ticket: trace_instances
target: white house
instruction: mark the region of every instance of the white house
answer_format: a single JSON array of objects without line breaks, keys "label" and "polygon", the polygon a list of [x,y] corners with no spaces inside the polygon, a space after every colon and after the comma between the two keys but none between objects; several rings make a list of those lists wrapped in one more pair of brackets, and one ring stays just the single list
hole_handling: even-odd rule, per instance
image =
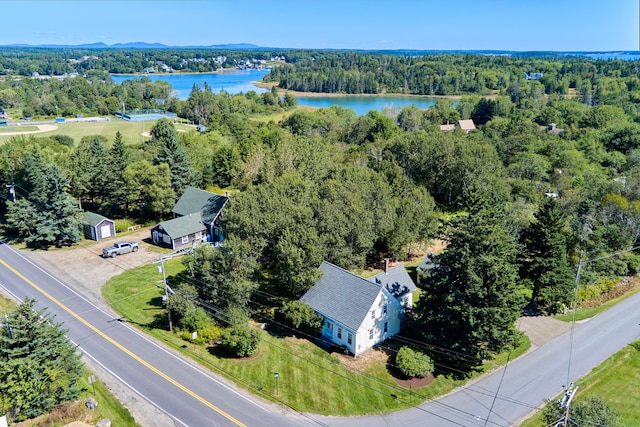
[{"label": "white house", "polygon": [[412,306],[412,294],[417,288],[402,265],[390,270],[386,268],[384,272],[368,279],[363,278],[323,260],[319,268],[324,274],[301,299],[309,305],[324,318],[322,336],[339,346],[343,346],[355,356],[398,333],[400,329],[400,325],[405,316],[405,308]]}]

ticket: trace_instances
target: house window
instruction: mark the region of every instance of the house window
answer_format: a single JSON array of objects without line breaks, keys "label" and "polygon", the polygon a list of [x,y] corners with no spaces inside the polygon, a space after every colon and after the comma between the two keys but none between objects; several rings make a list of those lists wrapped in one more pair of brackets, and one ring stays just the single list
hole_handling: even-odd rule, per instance
[{"label": "house window", "polygon": [[187,244],[189,241],[189,236],[183,236],[182,239],[182,244]]},{"label": "house window", "polygon": [[385,322],[384,325],[384,332],[386,333],[388,330],[388,322]]},{"label": "house window", "polygon": [[202,239],[202,233],[203,232],[199,231],[195,233],[195,238],[198,239]]},{"label": "house window", "polygon": [[375,319],[375,310],[371,310],[371,319]]},{"label": "house window", "polygon": [[369,329],[369,339],[372,340],[374,335],[374,331],[373,329]]},{"label": "house window", "polygon": [[333,331],[333,323],[329,322],[327,322],[327,328],[330,332],[332,335]]},{"label": "house window", "polygon": [[387,305],[386,303],[383,307],[382,312],[383,315],[386,315],[387,313]]},{"label": "house window", "polygon": [[348,340],[347,338],[348,344],[350,344],[351,346],[352,342],[352,334],[350,333],[348,333]]},{"label": "house window", "polygon": [[338,327],[337,336],[340,340],[342,337],[342,328]]}]

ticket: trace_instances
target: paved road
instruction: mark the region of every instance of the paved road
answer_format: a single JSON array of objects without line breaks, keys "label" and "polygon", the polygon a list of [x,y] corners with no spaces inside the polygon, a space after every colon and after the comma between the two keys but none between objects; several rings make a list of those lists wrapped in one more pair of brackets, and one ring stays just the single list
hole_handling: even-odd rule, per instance
[{"label": "paved road", "polygon": [[527,354],[494,373],[442,398],[405,411],[366,417],[337,417],[305,416],[260,402],[220,382],[203,371],[184,362],[127,325],[119,322],[6,245],[0,243],[0,285],[19,298],[26,296],[37,297],[40,306],[47,306],[69,330],[69,336],[85,354],[96,359],[128,385],[170,415],[176,425],[205,426],[247,425],[254,426],[320,425],[341,426],[504,426],[517,425],[517,421],[549,398],[561,392],[564,384],[574,381],[630,342],[640,338],[640,293]]},{"label": "paved road", "polygon": [[309,424],[309,419],[299,414],[270,405],[257,402],[239,391],[222,383],[207,373],[183,361],[125,323],[120,322],[53,277],[6,244],[0,242],[0,286],[20,300],[26,296],[38,298],[37,308],[47,307],[49,312],[55,314],[57,322],[63,322],[70,339],[79,346],[80,351],[98,363],[132,388],[142,397],[151,401],[171,418],[175,426],[260,426],[264,425],[285,426],[295,426]]},{"label": "paved road", "polygon": [[333,426],[365,427],[390,426],[505,426],[518,425],[517,421],[549,399],[562,392],[564,384],[574,382],[627,344],[640,338],[640,292],[621,303],[514,361],[502,369],[442,398],[408,410],[382,416],[343,419],[328,417],[319,419]]}]

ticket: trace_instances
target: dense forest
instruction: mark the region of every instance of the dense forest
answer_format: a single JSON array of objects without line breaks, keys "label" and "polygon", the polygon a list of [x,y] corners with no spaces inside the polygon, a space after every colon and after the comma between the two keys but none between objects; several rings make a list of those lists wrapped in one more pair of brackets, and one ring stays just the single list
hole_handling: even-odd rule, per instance
[{"label": "dense forest", "polygon": [[[420,284],[426,295],[413,314],[422,338],[482,359],[512,344],[515,319],[524,306],[558,313],[572,305],[576,265],[582,252],[594,261],[583,265],[579,301],[586,302],[613,289],[620,278],[640,271],[640,256],[627,250],[636,246],[640,230],[640,86],[637,63],[570,58],[446,55],[419,57],[315,51],[303,55],[284,52],[288,63],[274,68],[270,76],[281,88],[329,92],[370,93],[460,94],[459,101],[440,100],[435,107],[424,111],[413,107],[359,116],[341,107],[308,111],[295,108],[295,98],[276,93],[214,94],[206,87],[194,87],[188,100],[171,99],[169,87],[142,79],[118,86],[109,80],[106,66],[73,79],[40,81],[28,78],[0,81],[0,107],[33,109],[35,114],[51,115],[54,104],[71,112],[91,110],[104,114],[118,110],[120,98],[141,107],[152,105],[157,97],[168,98],[167,108],[184,118],[207,125],[207,132],[178,133],[167,119],[156,122],[149,142],[130,144],[119,135],[87,135],[78,142],[66,137],[17,137],[0,147],[0,176],[5,183],[15,183],[22,200],[7,203],[6,223],[13,232],[34,246],[71,243],[80,237],[73,233],[73,199],[105,215],[154,221],[164,219],[185,186],[218,187],[233,192],[223,218],[226,245],[218,250],[203,248],[190,259],[201,287],[195,289],[184,283],[177,294],[197,296],[206,304],[250,317],[256,300],[275,307],[298,297],[315,282],[322,259],[355,271],[379,264],[384,257],[402,261],[419,254],[431,238],[440,237],[450,245],[438,258],[430,279]],[[477,124],[475,131],[440,131],[440,125],[470,118]],[[281,122],[253,120],[261,114],[286,111]],[[193,298],[184,297],[175,318],[184,319]],[[544,73],[528,81],[523,73]],[[48,231],[33,228],[35,223],[49,225]],[[458,334],[444,333],[455,323]],[[46,213],[48,221],[34,221]]]}]

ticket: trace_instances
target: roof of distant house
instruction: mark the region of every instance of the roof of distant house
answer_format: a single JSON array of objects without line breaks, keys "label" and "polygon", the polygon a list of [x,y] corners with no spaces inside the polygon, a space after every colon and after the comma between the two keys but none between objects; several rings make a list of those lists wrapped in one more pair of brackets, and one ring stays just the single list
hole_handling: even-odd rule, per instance
[{"label": "roof of distant house", "polygon": [[440,130],[443,131],[451,131],[455,130],[455,124],[450,124],[448,123],[444,125],[440,125]]},{"label": "roof of distant house", "polygon": [[474,123],[472,119],[463,119],[458,121],[458,125],[462,130],[466,131],[475,130],[476,128]]},{"label": "roof of distant house", "polygon": [[400,298],[408,293],[416,291],[416,287],[415,284],[402,264],[386,271],[384,271],[368,279],[368,280],[386,288],[388,292],[396,298]]},{"label": "roof of distant house", "polygon": [[183,216],[198,212],[200,214],[203,222],[208,224],[215,220],[228,200],[228,197],[219,195],[192,187],[187,187],[182,195],[172,210],[174,214]]},{"label": "roof of distant house", "polygon": [[432,269],[436,267],[435,256],[437,255],[433,254],[435,253],[429,252],[424,258],[416,269],[419,272],[428,272]]},{"label": "roof of distant house", "polygon": [[381,285],[358,276],[324,260],[319,268],[323,273],[322,278],[300,299],[312,307],[316,311],[354,331],[359,329],[381,291]]}]

